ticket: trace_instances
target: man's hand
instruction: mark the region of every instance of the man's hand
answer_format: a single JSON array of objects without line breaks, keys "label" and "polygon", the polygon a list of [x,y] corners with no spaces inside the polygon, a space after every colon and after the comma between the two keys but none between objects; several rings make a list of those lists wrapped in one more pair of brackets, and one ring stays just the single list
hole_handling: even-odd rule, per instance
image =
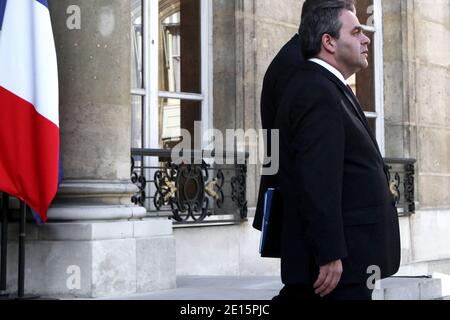
[{"label": "man's hand", "polygon": [[320,295],[322,298],[331,293],[335,289],[339,282],[343,271],[343,268],[341,260],[337,260],[321,267],[320,268],[320,273],[318,279],[314,285],[315,293]]}]

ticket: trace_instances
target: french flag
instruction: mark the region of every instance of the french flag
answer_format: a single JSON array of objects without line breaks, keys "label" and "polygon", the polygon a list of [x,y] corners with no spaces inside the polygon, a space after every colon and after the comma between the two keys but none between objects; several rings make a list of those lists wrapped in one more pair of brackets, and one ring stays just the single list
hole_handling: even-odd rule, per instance
[{"label": "french flag", "polygon": [[59,172],[59,145],[58,80],[56,52],[47,0],[0,0],[0,190],[18,198],[31,207],[38,222],[44,224],[47,220],[47,211],[57,192]]}]

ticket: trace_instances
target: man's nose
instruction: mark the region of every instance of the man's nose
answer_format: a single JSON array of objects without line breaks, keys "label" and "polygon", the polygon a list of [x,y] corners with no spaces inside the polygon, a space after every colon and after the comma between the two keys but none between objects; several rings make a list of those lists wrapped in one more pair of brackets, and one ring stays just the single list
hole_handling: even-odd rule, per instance
[{"label": "man's nose", "polygon": [[369,45],[371,44],[371,40],[370,39],[367,35],[363,34],[362,44],[365,45]]}]

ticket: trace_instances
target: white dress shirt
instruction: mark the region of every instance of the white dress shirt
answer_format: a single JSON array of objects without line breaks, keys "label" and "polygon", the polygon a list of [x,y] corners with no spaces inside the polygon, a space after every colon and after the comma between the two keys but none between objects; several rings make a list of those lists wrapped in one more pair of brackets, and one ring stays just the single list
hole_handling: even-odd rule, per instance
[{"label": "white dress shirt", "polygon": [[339,71],[334,67],[328,63],[320,59],[316,58],[312,58],[312,59],[307,60],[313,62],[320,65],[329,71],[333,74],[340,80],[344,83],[345,86],[348,86],[348,84],[341,72]]},{"label": "white dress shirt", "polygon": [[[316,58],[314,58],[307,60],[316,63],[320,65],[329,71],[333,74],[340,80],[341,80],[346,87],[348,87],[351,92],[356,99],[357,99],[353,91],[350,87],[349,85],[340,71],[339,71],[334,67],[328,63],[320,59]],[[360,112],[364,114],[363,110],[358,110],[358,108],[355,104],[351,103],[354,108],[357,114],[361,121],[361,116]]]}]

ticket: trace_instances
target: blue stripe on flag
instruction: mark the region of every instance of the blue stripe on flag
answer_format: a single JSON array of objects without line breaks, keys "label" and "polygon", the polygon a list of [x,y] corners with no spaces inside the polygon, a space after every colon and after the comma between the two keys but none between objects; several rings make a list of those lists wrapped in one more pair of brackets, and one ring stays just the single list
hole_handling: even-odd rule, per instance
[{"label": "blue stripe on flag", "polygon": [[41,218],[39,214],[32,209],[30,207],[32,215],[38,225],[43,225],[42,219]]},{"label": "blue stripe on flag", "polygon": [[48,0],[35,0],[39,2],[48,8]]},{"label": "blue stripe on flag", "polygon": [[5,12],[7,0],[0,0],[0,31],[2,28],[3,20]]}]

